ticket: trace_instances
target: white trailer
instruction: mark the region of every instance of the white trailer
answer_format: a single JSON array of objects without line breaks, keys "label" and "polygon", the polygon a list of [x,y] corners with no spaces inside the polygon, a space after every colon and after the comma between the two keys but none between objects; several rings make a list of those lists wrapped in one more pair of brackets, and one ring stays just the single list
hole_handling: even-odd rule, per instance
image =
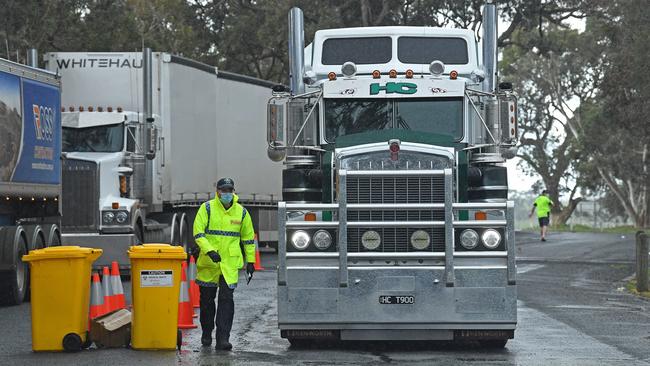
[{"label": "white trailer", "polygon": [[105,249],[99,265],[117,259],[122,266],[129,264],[125,255],[127,247],[143,241],[164,242],[186,246],[192,242],[191,227],[196,207],[214,196],[216,182],[221,177],[228,176],[234,178],[239,199],[250,211],[262,242],[272,242],[278,238],[275,229],[275,202],[280,198],[282,165],[265,160],[266,144],[265,128],[266,102],[271,94],[271,82],[220,71],[214,67],[167,53],[74,53],[46,53],[46,68],[62,76],[63,177],[63,243],[93,246]]}]

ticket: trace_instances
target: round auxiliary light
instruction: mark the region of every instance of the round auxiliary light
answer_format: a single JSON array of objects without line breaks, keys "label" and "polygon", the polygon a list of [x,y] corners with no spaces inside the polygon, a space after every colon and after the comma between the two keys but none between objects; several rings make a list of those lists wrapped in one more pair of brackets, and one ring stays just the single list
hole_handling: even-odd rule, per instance
[{"label": "round auxiliary light", "polygon": [[413,78],[414,74],[413,70],[409,69],[407,70],[406,70],[405,74],[406,78]]},{"label": "round auxiliary light", "polygon": [[71,112],[74,112],[75,108],[73,106],[69,106],[68,110]]},{"label": "round auxiliary light", "polygon": [[317,248],[321,250],[325,250],[329,248],[331,246],[332,242],[332,237],[330,233],[328,231],[324,230],[319,230],[314,234],[313,238],[314,244]]},{"label": "round auxiliary light", "polygon": [[367,230],[369,231],[364,232],[361,238],[361,242],[363,247],[367,250],[375,250],[380,246],[381,242],[381,238],[380,234],[376,231],[372,230]]},{"label": "round auxiliary light", "polygon": [[110,106],[107,107],[107,112],[113,112],[113,108]]},{"label": "round auxiliary light", "polygon": [[474,230],[470,229],[466,229],[461,233],[460,238],[460,242],[463,248],[470,250],[475,248],[478,245],[479,237],[478,233]]},{"label": "round auxiliary light", "polygon": [[426,231],[422,230],[418,230],[412,233],[410,240],[411,244],[416,250],[423,250],[429,247],[431,240],[430,236]]},{"label": "round auxiliary light", "polygon": [[442,61],[436,60],[430,63],[429,69],[432,75],[437,77],[443,74],[445,67],[444,63]]},{"label": "round auxiliary light", "polygon": [[103,107],[99,106],[97,108],[98,113],[99,112],[103,112]]},{"label": "round auxiliary light", "polygon": [[357,70],[357,69],[356,65],[352,62],[348,61],[349,62],[346,62],[342,65],[341,70],[342,74],[346,77],[352,77],[356,74]]},{"label": "round auxiliary light", "polygon": [[458,72],[456,70],[452,70],[449,75],[450,75],[450,79],[452,80],[456,80],[458,76]]},{"label": "round auxiliary light", "polygon": [[397,76],[397,71],[395,69],[391,69],[389,72],[389,77],[392,78],[396,78]]},{"label": "round auxiliary light", "polygon": [[292,236],[291,237],[291,243],[294,247],[295,248],[299,250],[305,250],[308,246],[310,242],[310,237],[308,233],[304,231],[300,230],[295,232],[294,232]]},{"label": "round auxiliary light", "polygon": [[112,212],[105,212],[103,215],[103,219],[104,223],[111,223],[113,222],[115,218],[115,214]]},{"label": "round auxiliary light", "polygon": [[336,80],[336,73],[334,72],[329,72],[328,75],[328,80],[332,81],[335,80]]},{"label": "round auxiliary light", "polygon": [[79,106],[78,110],[80,111],[78,112],[83,112],[84,111],[84,107],[83,106]]},{"label": "round auxiliary light", "polygon": [[372,77],[375,79],[379,79],[381,75],[381,74],[379,70],[374,70],[372,73]]},{"label": "round auxiliary light", "polygon": [[127,221],[128,217],[128,213],[124,211],[121,211],[117,213],[115,217],[117,222],[121,224],[123,224]]},{"label": "round auxiliary light", "polygon": [[501,241],[501,234],[497,231],[493,229],[489,229],[485,231],[484,231],[481,237],[484,246],[489,249],[494,249],[498,247]]},{"label": "round auxiliary light", "polygon": [[87,108],[89,112],[93,112],[94,111],[94,107],[92,106],[90,106]]}]

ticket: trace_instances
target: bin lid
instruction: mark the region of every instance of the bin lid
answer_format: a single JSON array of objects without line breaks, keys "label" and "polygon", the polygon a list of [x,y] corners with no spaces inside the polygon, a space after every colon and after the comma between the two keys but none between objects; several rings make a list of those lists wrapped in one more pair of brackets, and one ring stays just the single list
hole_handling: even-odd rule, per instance
[{"label": "bin lid", "polygon": [[178,259],[182,260],[187,259],[187,255],[182,246],[174,246],[167,244],[141,244],[143,245],[131,246],[128,252],[130,258],[149,258]]},{"label": "bin lid", "polygon": [[32,261],[48,259],[84,258],[91,257],[97,258],[103,253],[102,249],[91,248],[76,246],[56,246],[42,249],[38,249],[30,251],[29,254],[22,256],[23,261]]}]

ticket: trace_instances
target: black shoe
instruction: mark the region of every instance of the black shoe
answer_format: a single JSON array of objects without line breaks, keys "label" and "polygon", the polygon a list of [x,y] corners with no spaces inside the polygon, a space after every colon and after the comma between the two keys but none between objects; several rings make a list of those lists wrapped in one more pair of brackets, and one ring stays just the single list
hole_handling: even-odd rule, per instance
[{"label": "black shoe", "polygon": [[224,341],[226,342],[222,342],[218,341],[215,347],[218,350],[223,350],[228,351],[232,349],[232,345],[230,342]]},{"label": "black shoe", "polygon": [[203,333],[201,339],[201,344],[204,346],[210,346],[212,342],[212,338],[211,333]]},{"label": "black shoe", "polygon": [[543,242],[546,242],[546,239],[545,238],[541,238],[542,243]]}]

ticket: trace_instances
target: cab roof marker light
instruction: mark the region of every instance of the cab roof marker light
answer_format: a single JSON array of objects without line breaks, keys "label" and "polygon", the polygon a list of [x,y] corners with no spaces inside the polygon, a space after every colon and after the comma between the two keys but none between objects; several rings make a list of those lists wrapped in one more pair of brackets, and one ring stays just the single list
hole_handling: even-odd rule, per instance
[{"label": "cab roof marker light", "polygon": [[409,69],[407,70],[406,70],[405,74],[406,78],[410,78],[409,79],[413,78],[414,74],[413,70]]},{"label": "cab roof marker light", "polygon": [[374,79],[379,79],[381,75],[380,71],[378,70],[374,70],[372,73],[373,80]]},{"label": "cab roof marker light", "polygon": [[449,75],[450,75],[450,79],[452,80],[456,80],[458,76],[458,72],[456,70],[452,70]]},{"label": "cab roof marker light", "polygon": [[329,72],[328,75],[328,80],[332,81],[335,80],[336,80],[336,73],[334,72]]},{"label": "cab roof marker light", "polygon": [[389,72],[389,77],[392,78],[396,78],[397,76],[397,71],[395,69],[391,69]]}]

